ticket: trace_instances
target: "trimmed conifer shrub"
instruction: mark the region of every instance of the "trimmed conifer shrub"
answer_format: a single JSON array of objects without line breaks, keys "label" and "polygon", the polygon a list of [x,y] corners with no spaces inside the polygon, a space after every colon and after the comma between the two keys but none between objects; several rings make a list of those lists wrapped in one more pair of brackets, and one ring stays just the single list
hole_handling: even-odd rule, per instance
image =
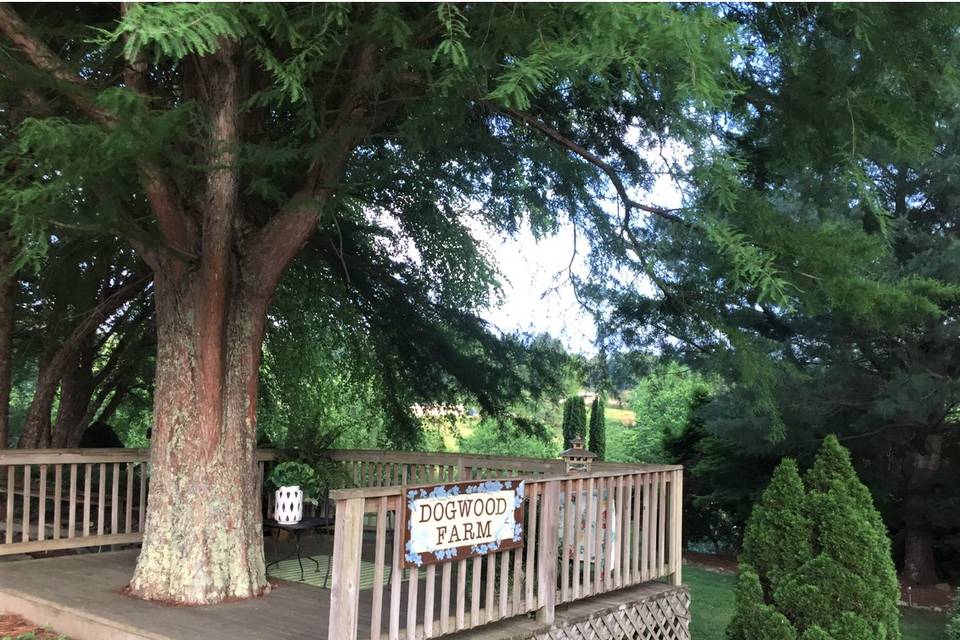
[{"label": "trimmed conifer shrub", "polygon": [[604,407],[604,402],[601,396],[597,395],[594,399],[591,408],[589,430],[589,440],[587,448],[597,455],[597,460],[605,460],[606,441]]},{"label": "trimmed conifer shrub", "polygon": [[781,463],[749,519],[745,534],[736,599],[736,611],[727,633],[730,640],[900,640],[898,600],[899,591],[885,527],[869,493],[856,474],[849,455],[834,436],[827,437],[815,462],[802,482],[795,462],[787,458]]}]

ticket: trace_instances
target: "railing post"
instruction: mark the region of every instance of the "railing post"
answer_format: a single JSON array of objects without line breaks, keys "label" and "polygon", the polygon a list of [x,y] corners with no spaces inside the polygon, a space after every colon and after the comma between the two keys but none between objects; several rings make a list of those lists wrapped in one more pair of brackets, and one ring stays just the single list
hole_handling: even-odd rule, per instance
[{"label": "railing post", "polygon": [[[552,625],[554,621],[557,583],[557,569],[559,534],[560,480],[546,482],[541,493],[539,531],[536,540],[538,556],[537,586],[538,596],[537,621],[545,625]],[[528,535],[528,544],[533,543]]]},{"label": "railing post", "polygon": [[336,509],[332,571],[329,624],[327,637],[348,640],[357,638],[359,606],[359,591],[364,509],[365,498],[359,497],[336,501]]},{"label": "railing post", "polygon": [[668,582],[673,586],[680,586],[682,582],[682,545],[683,481],[683,469],[672,471],[670,498],[669,538],[669,564],[671,571]]}]

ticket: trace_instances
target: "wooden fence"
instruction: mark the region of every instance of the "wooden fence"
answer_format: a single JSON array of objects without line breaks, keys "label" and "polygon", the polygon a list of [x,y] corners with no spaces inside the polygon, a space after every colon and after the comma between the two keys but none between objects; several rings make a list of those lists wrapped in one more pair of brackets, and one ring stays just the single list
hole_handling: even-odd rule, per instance
[{"label": "wooden fence", "polygon": [[[594,464],[591,473],[566,475],[564,461],[473,455],[338,449],[328,454],[335,468],[341,468],[339,488],[332,491],[327,506],[335,518],[328,638],[426,639],[533,612],[544,625],[552,624],[555,606],[663,577],[678,586],[680,580],[682,467],[657,465]],[[0,514],[5,513],[0,555],[107,545],[135,544],[141,541],[149,489],[149,451],[142,449],[0,450]],[[398,524],[403,488],[423,484],[519,477],[525,479],[524,546],[474,558],[409,569],[402,569],[402,532]],[[260,486],[277,452],[262,449],[257,455]],[[365,563],[374,576],[361,592],[361,568]],[[270,492],[264,498],[266,513],[270,513]]]},{"label": "wooden fence", "polygon": [[[0,514],[5,512],[3,533],[0,537],[0,556],[6,555],[109,545],[135,544],[141,541],[149,489],[149,451],[145,449],[46,449],[42,450],[0,450]],[[275,451],[261,450],[258,455],[261,477],[264,472],[264,465],[275,457]]]},{"label": "wooden fence", "polygon": [[[423,481],[431,483],[528,475],[525,479],[525,534],[522,548],[407,570],[402,569],[402,535],[396,515],[403,504],[401,485],[386,484],[331,492],[336,506],[332,587],[328,638],[354,639],[360,637],[399,639],[430,638],[533,612],[544,625],[552,624],[556,605],[661,578],[680,585],[682,478],[682,467],[647,465],[612,465],[581,475],[546,475],[540,465],[551,461],[510,460],[464,457],[458,466],[451,458],[398,463],[425,466]],[[362,461],[359,474],[371,464],[374,478],[396,478],[396,463],[381,460]],[[364,562],[373,562],[373,588],[360,590],[360,571]],[[369,620],[370,629],[359,629],[360,619]],[[347,458],[351,470],[361,461]]]}]

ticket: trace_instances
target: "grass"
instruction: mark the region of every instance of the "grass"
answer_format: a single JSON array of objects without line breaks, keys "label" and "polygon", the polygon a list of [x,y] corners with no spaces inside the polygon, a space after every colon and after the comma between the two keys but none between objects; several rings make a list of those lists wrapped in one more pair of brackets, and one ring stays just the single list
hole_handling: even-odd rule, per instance
[{"label": "grass", "polygon": [[634,412],[628,409],[619,408],[608,405],[604,408],[605,418],[615,420],[625,426],[632,426],[635,422],[635,416]]},{"label": "grass", "polygon": [[[683,572],[684,583],[688,585],[691,591],[692,605],[691,635],[693,640],[725,640],[725,629],[732,615],[734,603],[734,577],[711,572],[697,567],[685,566]],[[944,616],[919,610],[903,609],[902,625],[903,640],[942,640],[944,636]]]}]

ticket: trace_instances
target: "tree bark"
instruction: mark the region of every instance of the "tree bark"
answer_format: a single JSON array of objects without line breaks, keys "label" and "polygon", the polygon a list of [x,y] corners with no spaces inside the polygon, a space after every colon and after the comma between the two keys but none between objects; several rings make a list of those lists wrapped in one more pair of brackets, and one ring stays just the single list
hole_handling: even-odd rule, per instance
[{"label": "tree bark", "polygon": [[0,259],[0,450],[7,447],[10,434],[9,425],[9,403],[11,391],[13,363],[13,340],[15,309],[15,293],[17,280],[14,274],[3,275],[9,267],[9,257],[5,253]]},{"label": "tree bark", "polygon": [[49,448],[51,444],[51,413],[54,400],[59,386],[63,362],[66,358],[66,354],[52,353],[48,352],[41,358],[35,390],[28,409],[17,445],[19,449],[30,449]]},{"label": "tree bark", "polygon": [[911,457],[911,469],[907,484],[907,495],[904,513],[905,522],[904,575],[912,583],[922,585],[934,584],[938,582],[934,553],[933,536],[924,513],[924,504],[931,481],[941,468],[943,439],[941,434],[927,432],[916,436],[919,443]]},{"label": "tree bark", "polygon": [[[265,572],[257,467],[255,458],[257,385],[267,303],[244,287],[193,275],[185,286],[158,276],[155,297],[157,316],[158,345],[154,403],[154,426],[151,445],[151,489],[142,549],[130,588],[132,594],[145,599],[201,604],[258,596],[269,588]],[[224,301],[222,314],[211,311],[210,302]],[[226,289],[226,295],[210,290],[210,286]]]},{"label": "tree bark", "polygon": [[98,302],[72,331],[63,342],[45,353],[40,362],[36,389],[25,419],[18,445],[20,449],[50,447],[52,438],[51,427],[51,414],[53,403],[67,364],[82,342],[88,339],[105,320],[115,313],[125,304],[143,292],[147,279],[133,276],[126,283],[115,289],[103,293],[107,296]]},{"label": "tree bark", "polygon": [[92,369],[95,352],[94,346],[88,342],[71,354],[62,376],[60,400],[57,413],[57,417],[52,433],[52,446],[56,448],[77,447],[87,424],[88,408],[95,389],[95,382]]},{"label": "tree bark", "polygon": [[919,585],[937,584],[938,580],[937,576],[932,533],[928,527],[908,524],[905,531],[905,549],[904,574],[911,583]]}]

